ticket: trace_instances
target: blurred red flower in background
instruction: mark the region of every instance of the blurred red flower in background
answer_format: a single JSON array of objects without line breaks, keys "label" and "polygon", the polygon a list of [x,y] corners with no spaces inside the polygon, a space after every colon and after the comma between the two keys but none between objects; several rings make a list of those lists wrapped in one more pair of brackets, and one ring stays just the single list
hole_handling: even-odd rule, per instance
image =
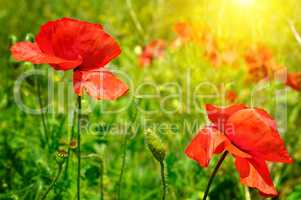
[{"label": "blurred red flower in background", "polygon": [[139,59],[139,64],[143,67],[149,66],[153,61],[153,60],[157,58],[161,58],[163,56],[166,49],[166,44],[164,40],[154,40],[144,47],[143,52],[140,54]]},{"label": "blurred red flower in background", "polygon": [[235,105],[225,108],[220,108],[213,105],[206,105],[208,117],[212,123],[211,125],[200,130],[195,138],[194,138],[185,151],[186,155],[199,163],[202,167],[207,167],[213,154],[217,154],[226,150],[234,156],[235,160],[235,166],[239,173],[241,183],[250,187],[257,188],[263,196],[276,196],[277,192],[273,184],[266,161],[289,163],[293,162],[287,151],[285,145],[278,132],[276,124],[273,118],[268,113],[261,109],[256,108],[254,109],[248,108],[244,105]]},{"label": "blurred red flower in background", "polygon": [[219,48],[217,40],[215,39],[213,35],[209,30],[188,22],[180,22],[175,24],[173,29],[177,36],[171,46],[174,48],[177,48],[183,45],[188,42],[192,42],[198,45],[203,48],[204,48],[204,55],[210,62],[213,66],[217,67],[223,65],[221,64],[231,65],[236,61],[237,57],[237,53],[233,50],[221,51]]},{"label": "blurred red flower in background", "polygon": [[236,101],[237,97],[237,95],[235,91],[234,90],[230,90],[226,92],[226,101],[227,99],[230,103],[234,103]]},{"label": "blurred red flower in background", "polygon": [[187,22],[179,22],[174,25],[173,29],[176,34],[176,38],[172,44],[172,48],[176,48],[183,45],[188,42],[194,41],[196,42],[200,42],[201,40],[202,35],[202,31],[197,27],[191,23]]},{"label": "blurred red flower in background", "polygon": [[218,45],[217,42],[213,36],[210,32],[205,32],[203,35],[202,39],[202,43],[204,47],[205,51],[204,54],[214,66],[220,66],[222,61],[220,53],[218,49]]},{"label": "blurred red flower in background", "polygon": [[301,87],[301,72],[297,72],[293,73],[288,73],[287,76],[286,85],[297,91],[300,91]]},{"label": "blurred red flower in background", "polygon": [[118,56],[121,52],[120,47],[112,37],[104,31],[101,25],[86,22],[74,19],[67,18],[64,18],[53,21],[51,21],[41,26],[40,31],[37,35],[34,43],[28,42],[18,42],[11,47],[11,51],[14,58],[18,61],[28,61],[34,64],[49,64],[56,70],[74,70],[74,76],[73,80],[74,90],[77,95],[81,96],[83,89],[87,90],[90,95],[98,99],[115,99],[123,95],[127,92],[128,88],[123,82],[118,79],[114,75],[104,68],[110,61]]},{"label": "blurred red flower in background", "polygon": [[245,55],[245,60],[247,64],[248,70],[248,72],[252,81],[258,81],[262,79],[268,78],[272,78],[275,72],[276,71],[282,67],[275,62],[273,55],[270,49],[265,46],[261,44],[255,44],[250,47],[247,51]]}]

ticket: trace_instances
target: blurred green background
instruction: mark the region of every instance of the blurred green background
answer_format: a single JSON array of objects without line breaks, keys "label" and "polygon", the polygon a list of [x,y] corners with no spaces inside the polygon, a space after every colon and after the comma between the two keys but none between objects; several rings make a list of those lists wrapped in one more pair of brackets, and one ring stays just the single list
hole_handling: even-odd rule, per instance
[{"label": "blurred green background", "polygon": [[[72,112],[75,105],[75,95],[68,95],[72,90],[71,73],[53,72],[47,65],[33,66],[28,63],[17,63],[12,60],[9,49],[12,40],[23,41],[28,33],[36,34],[43,23],[62,17],[70,17],[102,24],[108,32],[114,36],[122,48],[122,54],[114,61],[110,67],[122,70],[130,77],[130,90],[128,96],[114,102],[94,101],[85,95],[83,106],[85,111],[83,123],[82,150],[82,199],[100,199],[100,181],[103,173],[104,199],[161,199],[160,170],[158,163],[147,148],[144,133],[146,128],[152,128],[167,147],[166,165],[168,188],[168,199],[200,199],[205,189],[208,178],[217,158],[213,159],[209,169],[203,169],[184,155],[184,150],[198,128],[205,125],[204,103],[227,104],[223,88],[234,90],[238,95],[237,102],[264,108],[276,118],[287,147],[295,162],[291,165],[275,164],[270,165],[272,177],[280,195],[277,199],[290,200],[301,200],[301,177],[300,122],[301,110],[300,93],[291,89],[276,81],[262,83],[267,86],[257,91],[259,83],[246,83],[245,79],[247,75],[242,55],[234,67],[225,65],[215,69],[201,53],[205,50],[191,43],[177,49],[167,48],[163,58],[156,60],[146,69],[139,66],[137,53],[143,46],[156,39],[162,39],[171,44],[176,36],[173,30],[174,23],[185,21],[195,23],[208,28],[222,46],[231,45],[241,56],[249,44],[262,43],[272,49],[276,62],[292,71],[300,71],[301,48],[291,31],[288,21],[292,22],[297,30],[301,30],[301,3],[297,0],[254,0],[252,5],[239,3],[238,0],[150,0],[146,1],[136,0],[11,0],[0,0],[0,61],[1,65],[0,82],[0,200],[39,199],[57,173],[57,151],[69,149],[67,145],[72,131]],[[43,127],[40,115],[29,114],[20,110],[15,101],[14,94],[15,81],[25,72],[36,68],[51,74],[50,79],[45,76],[38,76],[39,85],[34,77],[29,77],[21,84],[21,98],[28,107],[39,109],[37,86],[42,87],[42,104],[50,103],[47,99],[49,82],[55,89],[65,85],[63,91],[55,93],[51,103],[52,112],[46,113],[47,132]],[[235,170],[232,158],[228,157],[223,165],[211,188],[210,199],[246,199],[248,192],[239,182],[239,177]],[[71,150],[69,157],[69,175],[59,179],[53,190],[48,194],[48,199],[76,199],[76,161],[75,150]],[[211,86],[206,85],[197,91],[203,96],[194,99],[190,94],[200,82],[210,82]],[[261,199],[257,191],[249,189],[251,199]],[[120,176],[124,155],[125,159],[122,182]],[[156,87],[144,85],[142,89],[136,90],[144,83],[153,83]],[[116,113],[107,111],[125,107],[123,111]],[[133,129],[117,129],[130,124]],[[166,83],[175,83],[182,88],[175,87]],[[138,95],[152,95],[147,98]],[[168,112],[162,112],[162,105]],[[167,99],[173,94],[177,95]]]}]

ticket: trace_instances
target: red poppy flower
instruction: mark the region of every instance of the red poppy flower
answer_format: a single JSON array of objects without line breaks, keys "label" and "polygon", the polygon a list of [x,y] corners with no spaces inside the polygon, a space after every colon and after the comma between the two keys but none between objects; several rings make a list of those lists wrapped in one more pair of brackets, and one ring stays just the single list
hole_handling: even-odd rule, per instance
[{"label": "red poppy flower", "polygon": [[153,60],[157,58],[161,58],[163,55],[165,51],[166,47],[166,43],[162,40],[154,40],[146,46],[144,48],[142,53],[139,57],[139,61],[140,65],[144,67],[145,66],[149,66],[152,62]]},{"label": "red poppy flower", "polygon": [[[53,21],[51,21],[41,26],[40,31],[35,38],[35,42],[21,42],[14,44],[11,48],[12,56],[18,61],[28,61],[34,64],[50,64],[55,70],[74,70],[74,87],[75,93],[78,95],[82,95],[82,89],[86,89],[88,93],[98,99],[114,99],[125,94],[128,89],[126,85],[115,77],[114,75],[104,70],[103,71],[104,66],[121,53],[120,47],[112,37],[104,31],[101,25],[86,22],[74,19],[67,18],[63,18]],[[93,84],[94,92],[90,91]]]},{"label": "red poppy flower", "polygon": [[288,73],[286,83],[286,85],[297,91],[300,91],[301,87],[301,72],[297,72],[293,73]]},{"label": "red poppy flower", "polygon": [[193,24],[191,24],[187,22],[179,22],[174,25],[173,29],[177,36],[174,42],[173,43],[172,47],[176,48],[176,47],[180,46],[189,41],[193,39],[195,34],[195,31],[192,25]]},{"label": "red poppy flower", "polygon": [[230,90],[226,92],[226,98],[230,103],[234,103],[237,98],[237,95],[235,91],[231,90]]},{"label": "red poppy flower", "polygon": [[293,162],[292,161],[278,132],[276,124],[272,117],[268,113],[261,109],[255,108],[256,109],[248,108],[244,105],[235,105],[225,108],[219,108],[213,105],[206,105],[208,117],[212,123],[211,125],[205,128],[201,129],[188,147],[185,152],[187,156],[196,161],[203,167],[207,167],[212,156],[226,150],[234,156],[235,160],[235,166],[239,173],[241,183],[250,187],[257,188],[263,196],[273,196],[277,195],[277,191],[275,189],[266,162],[267,161],[289,163]]},{"label": "red poppy flower", "polygon": [[213,65],[217,67],[221,65],[222,61],[222,58],[220,54],[219,49],[217,42],[213,36],[210,32],[205,32],[202,37],[202,44],[204,47],[204,54],[207,59],[208,57],[208,59]]},{"label": "red poppy flower", "polygon": [[277,70],[282,67],[281,66],[276,64],[274,60],[273,55],[270,49],[269,50],[266,46],[259,44],[255,44],[257,45],[253,45],[250,49],[248,49],[245,55],[245,60],[247,64],[249,74],[251,75],[250,78],[254,81],[258,81],[265,78],[271,78],[276,70]]}]

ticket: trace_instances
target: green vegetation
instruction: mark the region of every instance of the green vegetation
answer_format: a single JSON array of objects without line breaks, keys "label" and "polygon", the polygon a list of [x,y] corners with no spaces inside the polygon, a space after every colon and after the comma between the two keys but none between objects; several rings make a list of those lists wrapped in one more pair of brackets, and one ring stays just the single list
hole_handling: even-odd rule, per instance
[{"label": "green vegetation", "polygon": [[[243,56],[248,46],[257,43],[262,43],[272,50],[275,61],[290,71],[300,71],[301,61],[301,47],[297,42],[287,21],[292,22],[297,30],[301,30],[301,3],[297,0],[278,0],[256,1],[253,8],[239,7],[229,0],[212,0],[208,1],[188,0],[82,0],[30,0],[0,0],[0,62],[1,66],[0,81],[0,200],[38,200],[42,197],[58,175],[60,175],[46,199],[65,200],[76,199],[77,191],[77,143],[69,144],[70,138],[75,140],[77,127],[72,127],[77,118],[76,111],[76,96],[72,90],[72,73],[54,71],[47,65],[33,65],[29,63],[18,63],[12,59],[9,48],[13,42],[25,40],[27,35],[38,33],[40,25],[48,21],[63,17],[70,17],[101,24],[119,42],[123,53],[110,64],[110,68],[123,71],[118,76],[129,85],[129,94],[116,101],[96,101],[86,95],[82,98],[81,141],[81,198],[90,200],[99,199],[114,199],[149,200],[162,198],[162,167],[167,187],[166,200],[194,200],[202,197],[214,165],[218,162],[218,157],[213,158],[208,169],[202,168],[183,154],[185,149],[199,128],[205,124],[207,119],[204,109],[205,102],[223,105],[231,104],[225,99],[226,90],[235,90],[238,96],[236,102],[264,108],[275,117],[287,148],[294,160],[292,165],[276,164],[270,165],[271,174],[280,196],[274,199],[293,200],[301,199],[301,139],[301,101],[300,92],[290,89],[279,81],[263,81],[259,83],[246,82],[248,75]],[[143,46],[156,39],[163,39],[170,45],[176,37],[173,29],[174,23],[188,21],[210,30],[222,48],[232,47],[240,54],[235,66],[223,65],[215,68],[204,55],[205,49],[192,42],[188,43],[177,49],[168,47],[163,57],[155,60],[148,68],[139,66],[137,53]],[[252,200],[261,199],[257,191],[251,189],[247,190],[241,185],[231,157],[227,157],[214,180],[209,196],[212,200],[233,199],[246,199],[249,194]],[[165,150],[163,161],[157,162],[159,155],[148,149],[146,130],[149,129],[159,138]],[[18,95],[25,106],[36,110],[48,104],[45,115],[25,113],[18,105]],[[29,76],[21,83],[19,91],[15,82],[25,74],[35,69],[41,70],[41,76]],[[64,149],[69,157],[58,156]]]}]

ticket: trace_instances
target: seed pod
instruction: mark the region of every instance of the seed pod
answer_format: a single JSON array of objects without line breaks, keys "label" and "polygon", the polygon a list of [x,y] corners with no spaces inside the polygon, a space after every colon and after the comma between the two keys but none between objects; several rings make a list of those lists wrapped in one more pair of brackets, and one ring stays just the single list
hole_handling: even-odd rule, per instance
[{"label": "seed pod", "polygon": [[64,163],[65,160],[68,156],[68,154],[65,150],[61,149],[59,151],[58,149],[56,156],[56,160],[59,165]]},{"label": "seed pod", "polygon": [[70,149],[76,149],[77,147],[77,141],[74,139],[72,139],[69,146],[70,146]]},{"label": "seed pod", "polygon": [[157,161],[162,162],[164,161],[166,154],[166,148],[159,137],[155,133],[154,134],[152,130],[148,129],[145,134],[145,136],[148,147]]}]

